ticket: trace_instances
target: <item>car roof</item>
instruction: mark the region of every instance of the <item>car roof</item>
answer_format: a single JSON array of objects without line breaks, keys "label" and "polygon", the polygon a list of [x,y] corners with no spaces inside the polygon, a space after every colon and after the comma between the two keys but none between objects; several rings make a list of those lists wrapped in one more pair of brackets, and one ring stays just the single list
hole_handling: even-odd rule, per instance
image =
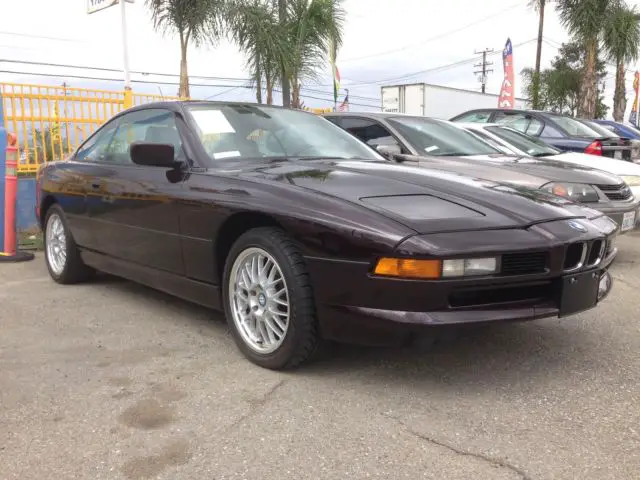
[{"label": "car roof", "polygon": [[378,119],[382,119],[394,117],[399,117],[416,118],[423,119],[431,121],[450,122],[449,120],[403,113],[393,112],[359,112],[351,111],[349,112],[331,112],[323,113],[322,116],[341,117],[351,117],[355,116],[360,117],[364,117]]},{"label": "car roof", "polygon": [[269,108],[282,109],[283,107],[276,105],[269,105],[250,102],[211,101],[203,100],[168,100],[166,101],[159,101],[146,103],[129,108],[124,112],[128,112],[141,110],[159,108],[163,108],[173,110],[179,110],[183,106],[204,106],[209,105],[214,106],[240,106],[265,107]]}]

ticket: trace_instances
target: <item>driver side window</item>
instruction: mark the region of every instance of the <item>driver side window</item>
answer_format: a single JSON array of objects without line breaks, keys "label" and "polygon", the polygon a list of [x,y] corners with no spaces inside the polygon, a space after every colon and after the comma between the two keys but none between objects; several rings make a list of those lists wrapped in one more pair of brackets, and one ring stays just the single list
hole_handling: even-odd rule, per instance
[{"label": "driver side window", "polygon": [[174,159],[180,160],[182,152],[182,143],[173,112],[162,109],[150,109],[132,112],[124,115],[120,118],[110,149],[110,162],[120,164],[132,164],[129,151],[130,146],[133,142],[138,141],[157,143],[166,143],[174,145]]},{"label": "driver side window", "polygon": [[79,148],[75,156],[75,161],[92,162],[97,162],[99,163],[108,162],[110,158],[110,147],[116,128],[116,121],[107,124],[98,132],[94,136],[89,138],[86,143]]}]

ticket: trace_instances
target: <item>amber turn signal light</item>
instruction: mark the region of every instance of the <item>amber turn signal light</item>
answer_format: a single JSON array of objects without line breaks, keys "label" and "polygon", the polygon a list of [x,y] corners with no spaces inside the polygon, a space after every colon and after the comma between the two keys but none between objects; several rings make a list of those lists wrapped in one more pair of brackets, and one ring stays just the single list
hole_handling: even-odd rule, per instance
[{"label": "amber turn signal light", "polygon": [[374,272],[377,275],[409,278],[436,279],[441,277],[442,265],[440,260],[423,260],[413,259],[391,258],[380,258],[377,263]]}]

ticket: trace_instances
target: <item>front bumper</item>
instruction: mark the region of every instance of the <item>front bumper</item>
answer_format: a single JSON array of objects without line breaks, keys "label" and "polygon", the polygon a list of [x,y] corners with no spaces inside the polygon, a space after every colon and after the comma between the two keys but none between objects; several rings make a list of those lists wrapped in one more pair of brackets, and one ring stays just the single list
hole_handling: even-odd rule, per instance
[{"label": "front bumper", "polygon": [[[425,281],[385,279],[368,276],[365,284],[357,279],[367,275],[365,266],[350,262],[346,264],[313,260],[309,262],[312,278],[336,277],[336,281],[316,289],[317,305],[322,334],[325,338],[353,343],[381,345],[400,343],[413,335],[420,334],[427,326],[472,324],[494,322],[528,321],[551,317],[563,317],[593,308],[610,293],[612,281],[608,268],[618,251],[614,250],[595,268],[578,273],[537,280],[525,280],[513,278],[503,278],[485,282],[469,280]],[[582,285],[589,281],[598,282],[604,277],[602,290],[593,298]],[[452,306],[451,302],[455,297],[458,305]],[[460,302],[465,297],[472,300]]]},{"label": "front bumper", "polygon": [[[640,200],[635,200],[634,202],[603,207],[595,206],[590,208],[597,210],[611,218],[620,228],[620,234],[626,234],[636,229],[640,228]],[[630,227],[628,222],[625,225],[625,217],[628,217],[633,215],[633,221]]]},{"label": "front bumper", "polygon": [[[400,343],[432,326],[537,320],[546,317],[562,317],[593,308],[608,295],[612,284],[608,269],[618,253],[611,239],[615,238],[615,226],[608,223],[610,230],[602,237],[594,238],[591,232],[576,237],[562,222],[532,227],[525,230],[501,230],[477,232],[473,235],[450,233],[422,235],[409,238],[396,248],[400,254],[411,255],[412,251],[429,251],[428,244],[452,245],[450,252],[440,247],[440,254],[445,258],[455,255],[454,249],[467,255],[481,254],[478,245],[487,245],[501,252],[513,252],[513,245],[518,245],[527,259],[542,249],[547,253],[546,266],[535,273],[506,273],[485,277],[430,280],[413,280],[374,276],[371,272],[371,262],[314,258],[306,257],[313,286],[321,332],[325,338],[356,343],[383,345]],[[566,265],[569,245],[585,242],[589,245],[587,252],[596,251],[596,242],[603,238],[606,242],[603,258],[571,271]],[[603,291],[598,292],[598,284],[603,277],[603,284]],[[543,237],[549,242],[545,247],[541,241]],[[589,253],[583,258],[591,258]]]}]

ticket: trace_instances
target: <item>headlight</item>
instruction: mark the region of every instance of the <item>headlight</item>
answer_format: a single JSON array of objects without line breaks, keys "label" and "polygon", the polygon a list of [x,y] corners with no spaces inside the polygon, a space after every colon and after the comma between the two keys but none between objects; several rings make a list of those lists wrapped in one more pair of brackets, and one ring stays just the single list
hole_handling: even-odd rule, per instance
[{"label": "headlight", "polygon": [[600,198],[596,190],[591,185],[574,183],[552,182],[541,187],[541,189],[576,202],[589,203],[598,202]]},{"label": "headlight", "polygon": [[443,262],[442,277],[448,277],[470,276],[479,275],[487,275],[496,273],[498,260],[494,257],[488,258],[472,258],[466,259],[444,260]]},{"label": "headlight", "polygon": [[378,260],[374,270],[374,274],[382,276],[388,276],[402,278],[431,279],[486,275],[497,273],[498,262],[496,257],[459,259],[433,260],[390,258],[385,257]]},{"label": "headlight", "polygon": [[629,187],[638,186],[640,186],[640,176],[621,176],[621,177]]}]

